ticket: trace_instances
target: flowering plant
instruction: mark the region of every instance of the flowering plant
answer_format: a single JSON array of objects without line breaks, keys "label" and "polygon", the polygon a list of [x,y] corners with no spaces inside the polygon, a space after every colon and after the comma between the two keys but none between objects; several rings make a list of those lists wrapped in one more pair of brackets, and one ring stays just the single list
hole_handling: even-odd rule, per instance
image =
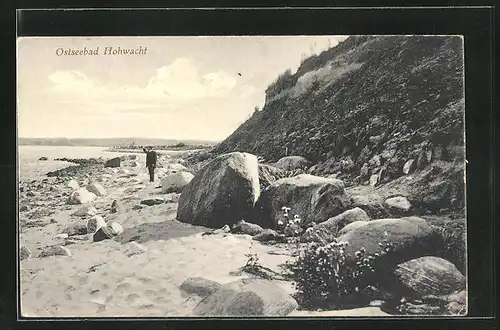
[{"label": "flowering plant", "polygon": [[300,215],[294,214],[292,218],[290,215],[291,208],[284,206],[281,208],[282,212],[281,219],[278,220],[277,225],[277,230],[282,233],[288,236],[296,236],[303,232],[301,225],[302,219],[298,216]]},{"label": "flowering plant", "polygon": [[289,276],[294,280],[297,292],[296,297],[301,306],[314,308],[321,307],[336,307],[355,304],[363,304],[369,302],[370,296],[378,287],[373,275],[377,271],[376,260],[391,249],[389,243],[380,243],[386,247],[382,253],[370,255],[363,248],[355,252],[356,264],[351,264],[346,262],[348,256],[346,252],[347,242],[334,242],[327,244],[309,243],[305,248],[301,250],[297,258],[282,265],[289,272]]}]

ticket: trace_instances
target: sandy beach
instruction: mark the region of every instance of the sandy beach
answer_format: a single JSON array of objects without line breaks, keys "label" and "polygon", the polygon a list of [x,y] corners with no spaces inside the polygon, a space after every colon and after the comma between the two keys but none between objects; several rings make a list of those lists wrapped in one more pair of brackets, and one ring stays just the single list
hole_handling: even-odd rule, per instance
[{"label": "sandy beach", "polygon": [[[164,174],[164,170],[159,168],[157,182],[151,184],[142,166],[126,168],[127,174],[119,173],[117,169],[103,168],[101,173],[92,173],[92,178],[100,179],[108,194],[100,198],[92,204],[106,220],[119,222],[124,227],[124,233],[116,238],[93,243],[91,234],[66,237],[63,230],[76,224],[85,224],[88,219],[71,215],[82,205],[66,205],[66,199],[71,189],[65,186],[67,178],[60,182],[55,178],[50,178],[39,188],[30,202],[21,195],[21,206],[30,203],[30,208],[51,208],[55,213],[37,220],[39,225],[22,222],[26,212],[21,211],[20,246],[30,249],[34,256],[48,246],[63,245],[71,252],[71,256],[52,256],[44,258],[31,258],[20,262],[22,316],[82,317],[109,316],[144,316],[157,317],[190,316],[193,308],[202,298],[186,295],[179,287],[187,278],[200,276],[223,284],[254,275],[238,271],[246,262],[245,254],[258,253],[260,264],[271,269],[278,270],[278,265],[289,259],[291,251],[285,247],[263,245],[251,239],[250,235],[219,234],[215,235],[202,235],[208,228],[186,224],[175,220],[177,203],[170,202],[133,209],[143,199],[161,197],[168,201],[177,194],[161,194],[159,182]],[[292,282],[275,281],[291,295],[294,291]],[[63,193],[57,198],[45,194],[49,187]],[[136,242],[146,249],[142,253],[131,255]],[[115,199],[119,205],[118,213],[109,213],[109,207]],[[79,181],[84,184],[84,172]],[[297,311],[298,316],[309,314]]]}]

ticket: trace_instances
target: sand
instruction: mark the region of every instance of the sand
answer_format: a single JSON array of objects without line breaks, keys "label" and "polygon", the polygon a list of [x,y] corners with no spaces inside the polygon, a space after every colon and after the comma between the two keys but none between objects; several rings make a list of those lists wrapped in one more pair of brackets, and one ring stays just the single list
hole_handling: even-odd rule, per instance
[{"label": "sand", "polygon": [[[139,210],[133,209],[144,197],[169,197],[161,194],[160,181],[149,183],[145,168],[129,168],[130,175],[115,173],[108,168],[92,176],[101,179],[109,195],[98,198],[93,204],[106,221],[116,221],[124,227],[123,235],[99,242],[92,242],[92,235],[83,236],[81,240],[65,246],[71,251],[71,256],[54,256],[40,259],[36,256],[45,247],[65,243],[66,239],[57,236],[70,224],[77,222],[86,223],[87,219],[70,215],[81,206],[75,205],[65,205],[62,201],[51,216],[52,222],[42,227],[21,228],[20,245],[28,247],[33,253],[31,259],[20,261],[21,314],[25,317],[185,317],[192,316],[192,310],[202,298],[187,295],[180,290],[180,285],[189,277],[203,277],[223,284],[252,275],[239,271],[246,262],[248,253],[256,253],[262,266],[278,271],[280,265],[290,258],[290,251],[285,247],[264,245],[252,240],[250,236],[229,234],[201,235],[208,229],[181,223],[175,219],[177,204],[171,203],[149,206]],[[377,306],[363,309],[321,312],[295,311],[289,316],[339,315],[362,316],[386,315]],[[295,292],[291,282],[275,280],[277,284],[291,294]],[[135,251],[132,240],[144,247],[145,252],[131,256],[130,251]],[[117,200],[119,207],[117,213],[110,213],[109,208],[113,200]],[[66,191],[70,188],[60,187]]]}]

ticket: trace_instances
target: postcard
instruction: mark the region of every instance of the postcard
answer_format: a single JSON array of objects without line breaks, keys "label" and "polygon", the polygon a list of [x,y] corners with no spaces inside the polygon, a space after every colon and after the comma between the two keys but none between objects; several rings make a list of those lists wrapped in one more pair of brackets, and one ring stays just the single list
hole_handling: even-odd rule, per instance
[{"label": "postcard", "polygon": [[307,35],[295,36],[70,37],[22,37],[17,40],[17,66],[19,290],[22,317],[77,317],[88,318],[149,317],[159,318],[228,317],[355,317],[454,316],[467,314],[467,256],[466,245],[464,44],[462,36],[398,35]]}]

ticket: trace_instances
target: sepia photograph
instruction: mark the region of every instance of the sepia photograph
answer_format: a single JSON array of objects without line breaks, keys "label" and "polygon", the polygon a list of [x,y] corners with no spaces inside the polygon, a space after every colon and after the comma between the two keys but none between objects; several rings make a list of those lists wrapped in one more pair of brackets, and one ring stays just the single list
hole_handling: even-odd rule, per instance
[{"label": "sepia photograph", "polygon": [[17,39],[18,281],[21,318],[52,317],[113,318],[128,317],[181,318],[358,317],[463,316],[468,314],[468,295],[465,168],[465,106],[464,41],[461,35],[301,35],[293,36],[59,37],[21,37]]}]

